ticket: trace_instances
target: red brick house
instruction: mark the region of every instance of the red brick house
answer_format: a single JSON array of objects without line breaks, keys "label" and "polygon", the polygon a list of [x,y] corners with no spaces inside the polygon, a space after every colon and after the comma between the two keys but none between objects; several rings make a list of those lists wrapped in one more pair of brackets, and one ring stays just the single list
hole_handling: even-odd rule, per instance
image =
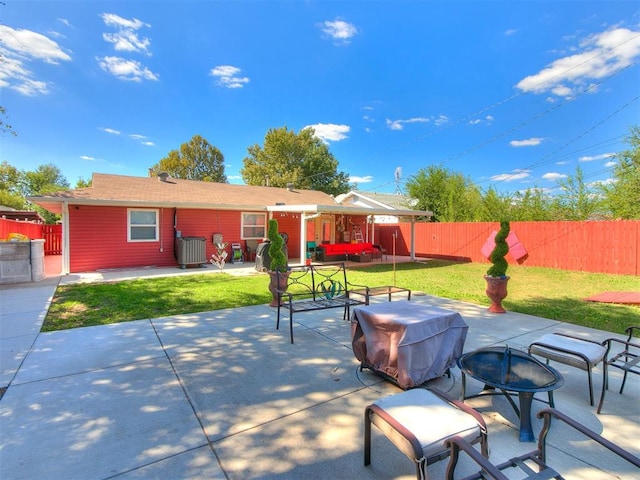
[{"label": "red brick house", "polygon": [[[183,180],[165,177],[136,177],[94,173],[91,187],[38,196],[28,197],[30,201],[54,213],[61,214],[63,227],[62,274],[113,268],[178,265],[176,254],[177,238],[200,237],[205,239],[207,261],[214,252],[213,235],[220,234],[225,242],[241,244],[243,251],[248,247],[253,250],[266,236],[267,220],[275,217],[278,221],[280,231],[289,234],[288,249],[290,259],[304,258],[307,240],[338,244],[346,238],[345,232],[355,225],[359,225],[370,242],[368,225],[377,209],[339,205],[331,195],[316,191]],[[429,211],[398,211],[399,215],[410,217],[429,215]]]}]

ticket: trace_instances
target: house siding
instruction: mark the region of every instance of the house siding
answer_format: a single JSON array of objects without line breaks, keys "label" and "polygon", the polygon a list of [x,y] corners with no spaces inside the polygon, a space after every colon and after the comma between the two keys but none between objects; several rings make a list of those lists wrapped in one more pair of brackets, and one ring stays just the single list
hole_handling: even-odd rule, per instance
[{"label": "house siding", "polygon": [[173,209],[159,209],[159,240],[152,242],[128,242],[127,237],[128,223],[127,208],[113,207],[80,206],[69,209],[69,236],[70,272],[94,271],[101,269],[147,266],[166,266],[176,264],[173,249]]},{"label": "house siding", "polygon": [[[69,228],[70,272],[73,273],[103,269],[154,266],[177,266],[175,255],[175,230],[180,231],[183,237],[205,237],[207,262],[214,252],[213,235],[219,233],[223,235],[223,241],[230,243],[239,243],[245,248],[245,242],[241,238],[241,214],[251,211],[159,208],[159,241],[151,242],[128,242],[127,237],[127,208],[121,207],[83,206],[69,209]],[[300,222],[299,216],[283,215],[278,218],[280,231],[289,233],[289,257],[299,258]]]}]

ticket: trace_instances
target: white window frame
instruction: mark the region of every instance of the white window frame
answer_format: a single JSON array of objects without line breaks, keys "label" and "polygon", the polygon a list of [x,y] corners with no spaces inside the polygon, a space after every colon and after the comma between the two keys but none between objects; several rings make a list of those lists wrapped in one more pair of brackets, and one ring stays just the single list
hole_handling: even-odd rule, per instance
[{"label": "white window frame", "polygon": [[[267,230],[268,226],[267,219],[267,214],[262,212],[241,212],[241,240],[260,240],[267,237]],[[255,225],[245,224],[245,215],[263,216],[264,220],[264,225]],[[264,235],[256,237],[257,236],[245,236],[245,227],[264,227]]]},{"label": "white window frame", "polygon": [[[128,242],[159,242],[159,209],[139,209],[131,208],[127,210],[127,236]],[[138,224],[132,225],[131,220],[131,214],[135,212],[142,212],[147,213],[151,212],[155,213],[155,224]],[[151,227],[155,227],[155,234],[153,239],[132,239],[131,236],[132,229],[137,227],[144,227],[146,228]]]}]

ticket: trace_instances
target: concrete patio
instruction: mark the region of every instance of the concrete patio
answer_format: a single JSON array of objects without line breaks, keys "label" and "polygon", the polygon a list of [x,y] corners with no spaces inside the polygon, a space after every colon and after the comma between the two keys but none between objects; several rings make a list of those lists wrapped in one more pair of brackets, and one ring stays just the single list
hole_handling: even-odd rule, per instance
[{"label": "concrete patio", "polygon": [[[1,387],[9,385],[0,402],[0,477],[8,479],[125,479],[148,478],[179,479],[306,479],[310,478],[415,479],[414,465],[374,429],[372,466],[363,467],[363,415],[364,407],[379,397],[401,391],[368,371],[360,372],[350,346],[350,327],[337,309],[295,315],[295,345],[290,345],[286,328],[276,331],[274,310],[266,305],[135,321],[126,323],[38,334],[59,278],[51,278],[39,283],[2,287],[0,321]],[[556,407],[636,455],[640,455],[640,383],[632,375],[622,396],[617,393],[621,376],[616,370],[610,374],[610,387],[601,416],[588,403],[586,372],[554,363],[564,377],[564,386],[555,393]],[[613,334],[546,319],[508,312],[502,315],[488,313],[485,307],[423,295],[413,295],[412,301],[459,311],[469,326],[465,352],[495,344],[524,349],[542,334],[558,331],[600,340]],[[638,479],[640,473],[632,466],[555,422],[548,441],[550,462],[569,479]],[[517,416],[503,397],[493,396],[467,400],[487,419],[491,460],[494,464],[534,448],[534,444],[518,442]],[[460,371],[454,368],[452,378],[443,377],[428,383],[456,397],[460,394]],[[428,467],[431,478],[442,479],[447,460]],[[602,382],[600,367],[594,372],[596,403]],[[472,472],[470,463],[463,458],[459,472]],[[470,382],[468,393],[479,392],[481,384]],[[542,422],[534,419],[534,432],[538,433]],[[547,405],[536,401],[534,414]]]}]

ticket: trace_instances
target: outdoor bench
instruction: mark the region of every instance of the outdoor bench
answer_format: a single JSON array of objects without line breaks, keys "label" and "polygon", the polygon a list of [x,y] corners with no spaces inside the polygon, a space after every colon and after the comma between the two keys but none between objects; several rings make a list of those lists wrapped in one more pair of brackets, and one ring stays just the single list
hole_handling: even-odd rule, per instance
[{"label": "outdoor bench", "polygon": [[290,343],[294,344],[293,329],[293,314],[299,312],[305,312],[335,308],[340,308],[344,310],[343,319],[348,320],[351,306],[364,304],[365,300],[355,300],[349,296],[350,287],[367,288],[366,286],[349,284],[346,275],[345,264],[342,262],[329,264],[300,266],[292,267],[286,272],[277,272],[278,278],[278,285],[283,285],[286,279],[286,289],[276,290],[278,298],[276,330],[279,328],[281,313],[283,309],[289,310]]}]

